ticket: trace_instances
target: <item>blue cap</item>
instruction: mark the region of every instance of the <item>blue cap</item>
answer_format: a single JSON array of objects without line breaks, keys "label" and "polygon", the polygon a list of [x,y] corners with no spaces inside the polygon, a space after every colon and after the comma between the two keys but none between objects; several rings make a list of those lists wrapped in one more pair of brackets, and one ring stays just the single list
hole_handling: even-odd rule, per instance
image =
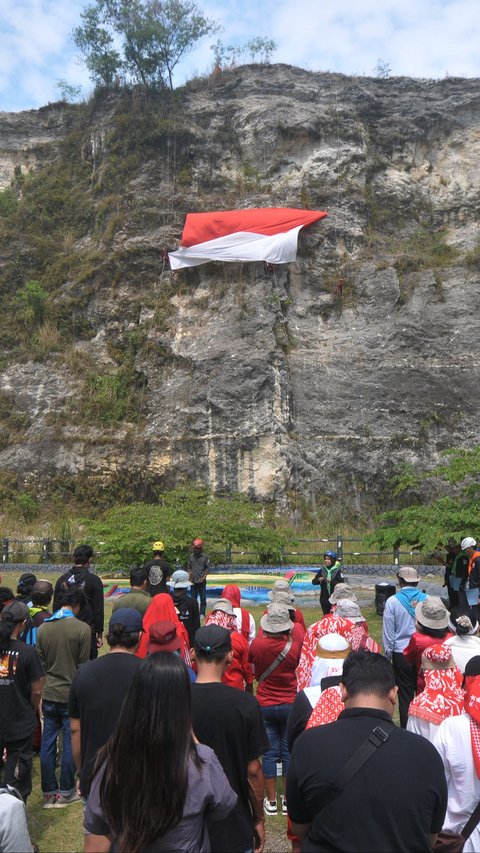
[{"label": "blue cap", "polygon": [[142,617],[139,611],[133,608],[120,607],[111,615],[109,622],[109,627],[118,624],[123,625],[128,633],[135,633],[142,630]]}]

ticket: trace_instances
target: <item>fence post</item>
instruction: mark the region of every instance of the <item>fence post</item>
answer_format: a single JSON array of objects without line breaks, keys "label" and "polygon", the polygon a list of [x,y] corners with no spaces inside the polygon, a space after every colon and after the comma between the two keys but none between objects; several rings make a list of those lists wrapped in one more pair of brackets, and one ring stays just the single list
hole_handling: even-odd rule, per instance
[{"label": "fence post", "polygon": [[2,562],[6,563],[9,559],[9,539],[7,538],[3,538],[2,541]]},{"label": "fence post", "polygon": [[42,556],[42,562],[49,563],[51,560],[53,552],[53,544],[51,539],[50,538],[43,539]]},{"label": "fence post", "polygon": [[400,552],[398,547],[394,547],[393,552],[394,565],[398,567],[400,560]]},{"label": "fence post", "polygon": [[337,544],[336,548],[337,552],[337,558],[340,560],[344,559],[343,558],[343,538],[342,534],[337,534]]},{"label": "fence post", "polygon": [[226,547],[226,562],[229,566],[232,562],[232,547],[229,543]]}]

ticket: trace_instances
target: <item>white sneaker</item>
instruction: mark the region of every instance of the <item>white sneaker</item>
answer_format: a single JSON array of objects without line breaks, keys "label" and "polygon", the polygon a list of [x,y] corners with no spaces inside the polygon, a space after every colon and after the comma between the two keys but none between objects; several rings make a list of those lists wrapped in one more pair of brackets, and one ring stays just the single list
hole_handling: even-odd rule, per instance
[{"label": "white sneaker", "polygon": [[277,815],[278,813],[277,801],[271,801],[266,798],[265,797],[263,803],[265,815]]},{"label": "white sneaker", "polygon": [[282,795],[281,800],[281,805],[282,815],[286,815],[288,814],[287,807],[287,803],[286,799],[284,795]]}]

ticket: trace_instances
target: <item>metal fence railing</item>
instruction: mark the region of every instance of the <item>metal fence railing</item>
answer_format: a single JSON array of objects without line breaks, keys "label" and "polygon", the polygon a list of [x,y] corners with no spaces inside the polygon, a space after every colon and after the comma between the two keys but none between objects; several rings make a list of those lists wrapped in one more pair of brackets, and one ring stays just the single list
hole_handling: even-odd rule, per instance
[{"label": "metal fence railing", "polygon": [[[240,571],[246,566],[288,568],[316,566],[323,564],[323,555],[326,550],[335,550],[345,569],[364,567],[365,573],[373,573],[376,567],[411,564],[417,566],[431,566],[434,573],[443,570],[443,561],[439,555],[409,550],[405,547],[400,547],[387,551],[370,551],[362,549],[363,540],[359,538],[344,537],[341,533],[331,537],[312,539],[298,539],[294,546],[279,548],[275,553],[241,550],[230,545],[218,548],[207,549],[212,564]],[[1,542],[1,560],[2,564],[69,564],[74,543],[69,541],[50,538],[34,539],[21,539],[13,537],[2,537]]]}]

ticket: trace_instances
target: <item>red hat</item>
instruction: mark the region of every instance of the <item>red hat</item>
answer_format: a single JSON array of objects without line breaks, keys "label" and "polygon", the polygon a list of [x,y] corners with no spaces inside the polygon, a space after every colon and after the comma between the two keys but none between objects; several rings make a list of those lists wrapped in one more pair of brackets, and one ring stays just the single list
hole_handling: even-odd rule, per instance
[{"label": "red hat", "polygon": [[147,653],[164,652],[169,652],[178,651],[181,646],[180,638],[177,635],[175,623],[168,620],[155,622],[151,625],[149,631],[149,638],[147,642]]},{"label": "red hat", "polygon": [[197,547],[203,547],[204,542],[203,541],[201,538],[195,538],[192,543],[194,548]]}]

